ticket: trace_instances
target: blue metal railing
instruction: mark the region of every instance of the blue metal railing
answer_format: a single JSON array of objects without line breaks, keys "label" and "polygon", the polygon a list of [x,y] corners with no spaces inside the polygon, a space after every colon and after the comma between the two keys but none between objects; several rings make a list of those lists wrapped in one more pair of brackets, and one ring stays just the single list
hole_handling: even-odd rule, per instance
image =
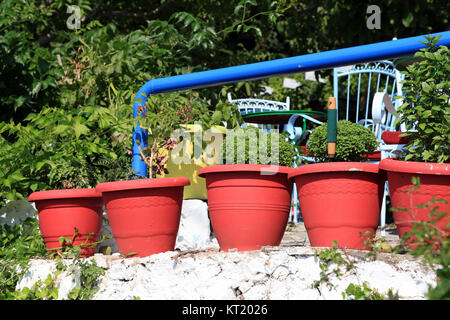
[{"label": "blue metal railing", "polygon": [[[328,69],[360,63],[408,56],[426,46],[419,41],[426,41],[423,35],[418,36],[334,50],[275,60],[230,67],[151,80],[144,84],[136,95],[133,112],[133,118],[138,117],[139,107],[146,103],[148,95],[154,94],[200,88],[273,77],[302,72]],[[148,135],[147,131],[141,128],[138,121],[136,127],[133,131],[133,152],[132,168],[135,173],[141,176],[147,176],[147,166],[141,159],[138,145],[135,140],[141,141],[142,147],[147,147]],[[432,36],[441,35],[438,45],[450,46],[450,31],[431,34]]]}]

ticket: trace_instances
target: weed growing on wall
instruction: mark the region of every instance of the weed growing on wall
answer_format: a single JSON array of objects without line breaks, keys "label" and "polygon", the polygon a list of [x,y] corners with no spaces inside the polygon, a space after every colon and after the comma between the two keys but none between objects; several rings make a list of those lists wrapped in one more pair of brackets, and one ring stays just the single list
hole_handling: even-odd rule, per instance
[{"label": "weed growing on wall", "polygon": [[[341,277],[350,272],[357,275],[357,272],[355,262],[348,256],[344,249],[343,254],[338,250],[339,248],[337,242],[335,241],[332,248],[328,248],[316,253],[316,256],[319,260],[319,265],[321,270],[320,275],[320,279],[313,282],[311,287],[320,291],[321,286],[325,284],[328,289],[335,289],[335,286],[331,283],[330,279],[332,276]],[[349,300],[394,300],[399,298],[397,293],[394,293],[394,289],[390,288],[386,294],[378,292],[378,290],[369,287],[368,282],[363,282],[362,285],[351,283],[348,285],[344,292],[341,293],[343,298]],[[335,266],[331,270],[330,266]]]},{"label": "weed growing on wall", "polygon": [[40,234],[37,218],[28,218],[20,224],[14,226],[4,225],[0,225],[0,299],[15,299],[14,293],[16,285],[22,275],[26,272],[30,258],[35,257],[46,257],[47,251],[44,242]]},{"label": "weed growing on wall", "polygon": [[[97,290],[98,281],[100,276],[104,274],[104,269],[96,265],[95,260],[88,260],[80,257],[80,254],[85,244],[73,245],[72,243],[77,233],[76,229],[72,238],[60,237],[61,247],[54,250],[48,251],[40,234],[38,220],[34,217],[26,219],[23,223],[14,226],[4,225],[0,227],[0,300],[41,300],[58,299],[58,289],[56,285],[57,278],[65,271],[73,275],[80,277],[80,285],[75,287],[68,295],[68,299],[74,299],[78,300],[87,299],[91,299]],[[29,264],[32,258],[53,259],[57,263],[55,272],[47,276],[45,280],[39,280],[34,283],[31,288],[26,287],[19,291],[16,291],[16,287],[19,281],[29,269]],[[71,259],[72,263],[68,265],[62,261],[65,259]],[[95,245],[104,241],[108,237],[104,236]]]}]

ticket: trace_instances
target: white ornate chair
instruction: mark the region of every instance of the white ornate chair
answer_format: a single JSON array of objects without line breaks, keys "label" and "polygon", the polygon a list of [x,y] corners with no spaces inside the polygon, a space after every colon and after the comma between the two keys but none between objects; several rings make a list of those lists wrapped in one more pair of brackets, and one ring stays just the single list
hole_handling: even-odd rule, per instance
[{"label": "white ornate chair", "polygon": [[239,99],[232,99],[231,93],[227,93],[228,101],[237,105],[238,109],[241,114],[245,114],[259,112],[271,111],[275,111],[290,110],[290,101],[289,97],[286,98],[286,102],[282,102],[269,100],[249,98]]},{"label": "white ornate chair", "polygon": [[[347,120],[361,124],[371,129],[376,136],[379,143],[377,150],[378,154],[370,160],[377,162],[382,159],[393,155],[402,149],[403,144],[392,144],[383,140],[385,134],[396,131],[395,124],[395,111],[402,102],[394,97],[402,94],[401,85],[404,75],[397,70],[393,62],[385,60],[358,64],[353,66],[334,69],[333,90],[335,97],[346,97],[343,99],[337,99],[338,118]],[[380,224],[382,228],[386,225],[386,197],[389,192],[386,182],[385,186],[380,218]],[[400,131],[405,131],[404,126],[400,126]],[[385,236],[385,231],[381,230],[381,235]],[[355,81],[355,77],[357,77],[357,86],[354,85]],[[343,81],[347,85],[339,86]],[[357,89],[352,91],[352,79],[353,81],[353,89]],[[362,91],[362,83],[365,88]]]}]

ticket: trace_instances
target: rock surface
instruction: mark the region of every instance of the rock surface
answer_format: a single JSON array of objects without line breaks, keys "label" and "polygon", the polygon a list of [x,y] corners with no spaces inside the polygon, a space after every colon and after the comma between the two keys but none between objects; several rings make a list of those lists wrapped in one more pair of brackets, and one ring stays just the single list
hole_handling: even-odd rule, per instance
[{"label": "rock surface", "polygon": [[[330,300],[343,299],[342,294],[350,283],[361,285],[366,282],[368,286],[382,294],[386,294],[390,288],[402,299],[424,299],[429,285],[434,286],[436,282],[435,272],[425,266],[419,261],[409,258],[394,259],[390,254],[384,254],[384,259],[368,260],[360,251],[346,250],[345,254],[348,259],[354,262],[354,267],[348,271],[341,269],[343,274],[339,277],[334,274],[319,284],[317,288],[313,288],[313,283],[321,279],[321,269],[316,253],[321,249],[299,246],[266,247],[258,251],[236,252],[223,252],[216,249],[160,253],[144,258],[123,258],[118,255],[107,255],[98,254],[86,259],[94,259],[98,265],[105,269],[105,275],[100,277],[99,291],[93,296],[93,300],[155,299],[170,300],[233,300],[237,299],[254,300],[270,299],[275,300]],[[55,267],[55,262],[44,260],[32,260],[28,274],[18,283],[18,289],[31,285],[39,279],[44,280]],[[70,290],[80,282],[76,275],[62,273],[56,281],[59,291],[59,299],[65,299]],[[328,266],[330,271],[338,266],[332,263]],[[64,262],[70,265],[71,259]]]},{"label": "rock surface", "polygon": [[[104,255],[98,252],[95,256],[84,259],[93,260],[106,271],[99,279],[99,291],[93,296],[94,300],[152,299],[165,300],[233,300],[240,299],[261,300],[265,299],[280,300],[328,300],[344,299],[342,294],[351,283],[358,285],[365,283],[370,288],[384,295],[391,289],[402,299],[424,299],[429,286],[436,286],[436,272],[417,260],[406,254],[393,255],[388,253],[379,253],[375,261],[366,257],[367,252],[352,250],[341,251],[348,261],[354,261],[349,271],[339,267],[342,274],[338,276],[331,272],[328,278],[324,279],[320,261],[316,254],[324,248],[311,248],[302,222],[293,226],[289,226],[279,247],[268,247],[261,250],[242,252],[222,252],[209,227],[206,203],[199,200],[185,202],[175,251],[162,253],[142,258],[125,258],[120,256],[114,238],[101,245],[111,245],[113,255]],[[39,280],[43,281],[56,270],[56,262],[52,260],[32,259],[29,265],[29,269],[17,285],[17,289],[30,288]],[[24,201],[17,203],[10,203],[0,214],[0,222],[11,225],[16,224],[35,213],[33,205]],[[59,299],[65,299],[72,289],[80,285],[80,273],[72,266],[75,272],[65,271],[58,275],[55,279]],[[398,245],[399,239],[395,232],[389,232],[383,239],[392,246]],[[107,234],[111,232],[106,220],[101,233]],[[327,272],[334,270],[339,266],[330,262]],[[73,260],[65,259],[64,264],[71,266]],[[313,289],[314,282],[319,284]]]}]

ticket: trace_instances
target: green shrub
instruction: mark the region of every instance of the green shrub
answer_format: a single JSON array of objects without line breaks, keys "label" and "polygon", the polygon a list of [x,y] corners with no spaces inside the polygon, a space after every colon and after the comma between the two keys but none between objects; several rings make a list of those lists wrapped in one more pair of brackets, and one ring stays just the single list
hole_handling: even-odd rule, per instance
[{"label": "green shrub", "polygon": [[[274,132],[268,133],[263,130],[260,130],[254,127],[247,127],[236,131],[234,131],[235,136],[230,136],[230,134],[225,138],[222,146],[223,154],[223,164],[231,162],[237,164],[268,164],[292,167],[297,151],[295,147],[288,141],[285,134],[281,134]],[[260,150],[260,138],[265,136],[266,134],[267,142],[266,150]],[[227,151],[227,139],[231,138],[234,139],[233,149]],[[243,138],[245,142],[245,150],[243,154],[238,146],[238,142]],[[276,159],[276,153],[278,150],[278,159]],[[275,143],[272,144],[272,136],[274,139]],[[274,159],[271,158],[273,154]],[[278,144],[275,142],[278,140]]]},{"label": "green shrub", "polygon": [[[370,129],[366,128],[362,125],[345,120],[339,120],[337,123],[336,151],[334,161],[353,161],[358,162],[366,159],[365,155],[372,153],[376,148],[378,144],[375,136]],[[312,131],[307,144],[307,151],[320,161],[324,162],[331,161],[328,157],[327,127],[327,123],[324,123]]]},{"label": "green shrub", "polygon": [[396,112],[400,115],[396,122],[405,124],[408,132],[402,135],[411,138],[404,148],[404,152],[400,158],[404,160],[446,163],[450,158],[450,107],[449,103],[450,73],[450,50],[445,46],[435,47],[440,37],[425,37],[428,42],[421,42],[428,46],[416,52],[414,56],[422,59],[407,67],[403,83],[403,97],[395,97],[403,99],[403,103]]},{"label": "green shrub", "polygon": [[[27,123],[0,122],[0,146],[3,151],[0,155],[0,204],[6,199],[11,201],[28,197],[33,191],[53,189],[94,187],[100,181],[105,181],[105,170],[113,169],[111,163],[104,164],[108,160],[112,161],[120,158],[128,157],[131,164],[131,157],[127,151],[131,146],[131,134],[133,125],[130,108],[125,102],[118,105],[112,104],[107,107],[82,107],[66,110],[59,108],[45,108],[37,114],[30,114],[26,119]],[[122,172],[130,171],[130,168],[115,167]]]}]

